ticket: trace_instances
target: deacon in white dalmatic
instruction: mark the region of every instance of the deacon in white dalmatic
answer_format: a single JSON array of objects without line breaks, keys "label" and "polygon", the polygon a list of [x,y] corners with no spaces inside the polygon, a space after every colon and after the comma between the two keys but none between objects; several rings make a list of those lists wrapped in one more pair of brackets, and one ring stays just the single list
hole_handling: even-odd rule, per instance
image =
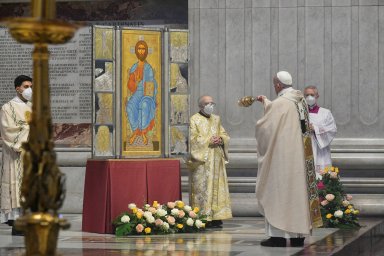
[{"label": "deacon in white dalmatic", "polygon": [[304,95],[309,108],[309,115],[312,143],[312,147],[315,163],[315,167],[317,175],[319,171],[325,168],[325,167],[332,166],[331,156],[330,145],[335,136],[337,132],[336,124],[331,111],[325,108],[318,106],[317,101],[319,97],[318,90],[316,86],[307,86],[304,90]]}]

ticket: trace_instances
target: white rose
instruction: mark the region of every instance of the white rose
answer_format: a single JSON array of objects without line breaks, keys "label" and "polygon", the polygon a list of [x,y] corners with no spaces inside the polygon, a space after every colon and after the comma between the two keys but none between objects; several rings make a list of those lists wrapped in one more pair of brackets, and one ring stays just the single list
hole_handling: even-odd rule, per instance
[{"label": "white rose", "polygon": [[162,225],[166,231],[167,230],[169,229],[169,224],[167,222],[163,222],[163,225]]},{"label": "white rose", "polygon": [[130,217],[127,215],[125,215],[121,217],[121,222],[125,223],[129,223],[130,221]]},{"label": "white rose", "polygon": [[186,222],[187,225],[189,226],[193,226],[194,222],[192,218],[188,218]]},{"label": "white rose", "polygon": [[152,213],[148,211],[144,212],[143,216],[147,219],[151,217],[152,217]]},{"label": "white rose", "polygon": [[348,200],[343,200],[343,202],[342,203],[344,207],[346,207],[350,204]]},{"label": "white rose", "polygon": [[341,218],[343,215],[343,211],[339,210],[337,210],[336,212],[335,210],[334,216],[337,218]]},{"label": "white rose", "polygon": [[152,207],[148,204],[145,204],[143,208],[146,210],[150,207]]},{"label": "white rose", "polygon": [[196,227],[199,228],[203,227],[204,224],[203,223],[201,220],[196,220],[195,223]]},{"label": "white rose", "polygon": [[335,196],[332,194],[327,194],[325,197],[329,202],[334,200]]},{"label": "white rose", "polygon": [[185,204],[184,209],[186,212],[190,212],[192,210],[191,206],[187,205],[186,206]]},{"label": "white rose", "polygon": [[136,204],[132,203],[131,202],[128,206],[128,208],[132,210],[132,209],[137,208]]},{"label": "white rose", "polygon": [[155,218],[152,216],[151,216],[147,218],[147,222],[150,223],[154,223],[155,222]]},{"label": "white rose", "polygon": [[167,213],[167,211],[163,209],[157,209],[156,213],[157,215],[162,217],[166,215]]},{"label": "white rose", "polygon": [[175,208],[171,210],[171,214],[175,216],[178,216],[179,212],[179,210]]}]

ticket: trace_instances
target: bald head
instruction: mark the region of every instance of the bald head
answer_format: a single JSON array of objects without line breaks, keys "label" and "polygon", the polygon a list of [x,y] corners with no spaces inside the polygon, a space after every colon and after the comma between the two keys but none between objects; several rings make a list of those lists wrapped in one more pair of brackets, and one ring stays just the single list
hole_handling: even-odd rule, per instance
[{"label": "bald head", "polygon": [[214,103],[213,100],[213,98],[211,96],[207,95],[202,95],[204,96],[200,96],[198,100],[198,105],[200,109],[203,109],[205,106],[206,105],[210,103]]}]

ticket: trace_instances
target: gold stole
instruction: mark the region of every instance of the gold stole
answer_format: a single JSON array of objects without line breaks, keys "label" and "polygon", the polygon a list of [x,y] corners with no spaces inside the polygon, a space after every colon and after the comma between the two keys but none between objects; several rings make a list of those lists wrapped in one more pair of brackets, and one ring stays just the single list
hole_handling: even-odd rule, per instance
[{"label": "gold stole", "polygon": [[[320,204],[318,194],[316,177],[314,161],[312,146],[311,135],[309,127],[309,118],[308,109],[303,99],[300,103],[295,100],[295,104],[299,113],[299,116],[304,118],[305,122],[305,132],[302,132],[303,143],[304,147],[305,162],[305,166],[307,177],[307,186],[310,214],[311,220],[313,227],[319,227],[323,226],[320,208]],[[299,103],[301,106],[300,108]]]}]

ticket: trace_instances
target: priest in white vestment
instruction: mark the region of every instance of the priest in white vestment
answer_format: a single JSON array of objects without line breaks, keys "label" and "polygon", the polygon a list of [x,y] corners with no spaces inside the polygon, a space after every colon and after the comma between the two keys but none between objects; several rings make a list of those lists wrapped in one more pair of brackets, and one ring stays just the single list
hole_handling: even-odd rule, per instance
[{"label": "priest in white vestment", "polygon": [[292,77],[287,71],[279,71],[273,79],[274,88],[278,97],[272,101],[263,96],[258,96],[256,100],[262,102],[264,106],[264,116],[256,122],[256,133],[258,157],[258,168],[256,190],[256,195],[261,213],[265,216],[266,226],[266,234],[270,238],[261,242],[261,246],[276,247],[286,247],[286,238],[290,238],[290,246],[304,246],[304,237],[311,234],[312,228],[322,225],[318,196],[316,188],[316,179],[313,161],[309,129],[308,110],[302,92],[292,88]]},{"label": "priest in white vestment", "polygon": [[200,96],[198,103],[201,110],[190,118],[190,135],[191,157],[187,164],[191,170],[189,178],[190,184],[190,205],[193,207],[199,207],[202,214],[207,215],[208,226],[217,227],[221,227],[222,220],[232,218],[230,196],[225,165],[228,163],[228,147],[230,138],[222,126],[219,116],[212,114],[215,104],[211,96]]},{"label": "priest in white vestment", "polygon": [[326,167],[332,166],[331,156],[330,145],[335,136],[337,132],[337,127],[331,111],[325,108],[318,106],[317,101],[319,97],[318,90],[316,86],[307,86],[304,90],[304,95],[309,108],[309,114],[310,126],[312,133],[311,137],[312,139],[312,147],[314,156],[316,172],[319,179],[320,178],[319,171],[324,169]]},{"label": "priest in white vestment", "polygon": [[32,98],[32,78],[24,75],[20,75],[14,81],[17,96],[3,105],[0,111],[0,127],[1,137],[3,142],[2,147],[2,166],[0,178],[0,191],[1,195],[0,202],[0,217],[1,223],[7,223],[13,226],[13,221],[18,218],[21,212],[20,197],[20,190],[23,172],[22,144],[28,140],[29,132],[29,122],[31,118],[32,108],[31,100]]}]

